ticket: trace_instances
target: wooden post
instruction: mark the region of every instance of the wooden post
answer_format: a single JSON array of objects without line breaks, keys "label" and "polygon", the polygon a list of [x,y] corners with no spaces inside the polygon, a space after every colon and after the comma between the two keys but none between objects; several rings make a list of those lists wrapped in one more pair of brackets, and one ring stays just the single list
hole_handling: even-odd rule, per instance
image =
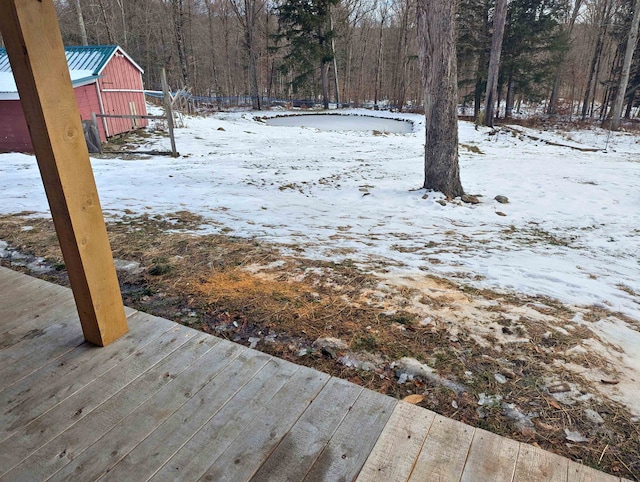
[{"label": "wooden post", "polygon": [[129,331],[106,229],[81,124],[81,120],[71,82],[53,0],[0,0],[0,27],[14,75],[66,266],[77,307],[85,339],[93,344],[105,346]]},{"label": "wooden post", "polygon": [[163,92],[164,96],[165,112],[167,119],[168,126],[171,143],[172,157],[178,157],[178,153],[177,153],[174,135],[173,114],[172,106],[166,74],[164,67],[161,72],[161,76]]}]

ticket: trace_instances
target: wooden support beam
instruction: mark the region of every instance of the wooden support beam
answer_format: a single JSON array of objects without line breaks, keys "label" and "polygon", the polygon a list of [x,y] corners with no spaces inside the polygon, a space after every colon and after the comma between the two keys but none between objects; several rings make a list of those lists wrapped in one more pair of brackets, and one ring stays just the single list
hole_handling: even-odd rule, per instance
[{"label": "wooden support beam", "polygon": [[172,157],[178,157],[178,153],[176,149],[175,139],[174,135],[173,112],[172,107],[171,96],[166,76],[166,72],[164,68],[161,71],[161,78],[163,90],[163,96],[165,108],[165,113],[167,121],[171,144]]},{"label": "wooden support beam", "polygon": [[71,82],[53,0],[0,0],[0,27],[14,75],[59,240],[73,291],[85,339],[94,344],[102,346],[107,345],[128,331],[127,323],[106,229],[81,124],[81,120]]}]

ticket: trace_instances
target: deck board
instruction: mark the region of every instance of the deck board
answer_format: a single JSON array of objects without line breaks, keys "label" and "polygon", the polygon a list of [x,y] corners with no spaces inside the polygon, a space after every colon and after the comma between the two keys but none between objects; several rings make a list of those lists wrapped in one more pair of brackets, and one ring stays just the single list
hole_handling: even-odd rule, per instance
[{"label": "deck board", "polygon": [[454,421],[319,372],[220,339],[153,316],[127,309],[130,333],[103,349],[84,342],[70,291],[0,267],[0,481],[76,480],[233,481],[329,481],[388,482],[438,480],[465,481],[535,481],[611,482],[620,480],[558,456]]},{"label": "deck board", "polygon": [[[62,356],[53,360],[41,369],[31,373],[12,385],[5,384],[0,392],[0,427],[13,427],[27,424],[34,419],[95,380],[146,345],[152,342],[172,328],[173,324],[158,324],[153,318],[143,314],[137,314],[130,318],[131,332],[125,336],[117,347],[99,348],[85,342]],[[0,429],[0,441],[6,438],[7,434]]]},{"label": "deck board", "polygon": [[347,415],[364,389],[340,379],[332,378],[318,396],[282,440],[267,460],[253,476],[251,480],[257,482],[268,480],[273,481],[303,480],[325,447]]},{"label": "deck board", "polygon": [[403,482],[408,480],[413,470],[416,461],[435,417],[435,413],[428,411],[405,402],[400,402],[392,414],[379,439],[358,477],[357,482]]}]

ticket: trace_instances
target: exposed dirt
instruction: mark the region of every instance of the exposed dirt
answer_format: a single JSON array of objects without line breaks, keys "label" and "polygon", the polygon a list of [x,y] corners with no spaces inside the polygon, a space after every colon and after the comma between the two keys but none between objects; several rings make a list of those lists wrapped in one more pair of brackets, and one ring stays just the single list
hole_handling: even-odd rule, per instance
[{"label": "exposed dirt", "polygon": [[[447,416],[512,438],[534,444],[612,474],[638,480],[640,472],[640,420],[627,406],[620,385],[629,380],[617,363],[618,349],[600,339],[590,325],[601,319],[614,319],[622,324],[635,322],[603,308],[566,306],[554,300],[476,289],[424,274],[398,272],[376,266],[375,271],[349,262],[331,263],[283,255],[279,248],[251,239],[197,233],[203,219],[185,211],[163,217],[127,216],[107,222],[114,255],[118,260],[121,287],[125,304],[332,374],[397,398],[420,394],[420,405]],[[64,285],[68,283],[52,222],[23,215],[0,217],[0,239],[9,244],[0,263]],[[422,367],[418,372],[407,369],[403,357],[414,358]],[[337,347],[315,342],[327,336],[345,342]]]}]

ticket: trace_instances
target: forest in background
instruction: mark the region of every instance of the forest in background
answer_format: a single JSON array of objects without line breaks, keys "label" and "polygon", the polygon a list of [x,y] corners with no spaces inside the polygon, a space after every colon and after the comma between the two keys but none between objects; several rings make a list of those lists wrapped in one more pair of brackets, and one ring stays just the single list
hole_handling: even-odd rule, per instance
[{"label": "forest in background", "polygon": [[[172,87],[187,89],[192,95],[216,98],[219,103],[246,99],[256,108],[269,106],[274,100],[309,99],[320,102],[323,97],[342,104],[419,111],[423,95],[418,58],[415,0],[56,0],[64,40],[67,45],[96,44],[119,44],[144,68],[146,88],[160,89],[160,71],[165,66]],[[521,102],[538,103],[549,113],[569,114],[586,119],[607,119],[619,81],[633,11],[633,0],[510,0],[508,5],[498,84],[497,100],[503,107],[499,114],[504,117],[517,111]],[[459,84],[460,102],[467,107],[468,115],[479,115],[484,97],[491,45],[495,0],[459,0],[457,13]],[[637,100],[640,83],[640,62],[634,57],[623,115],[629,116]]]}]

